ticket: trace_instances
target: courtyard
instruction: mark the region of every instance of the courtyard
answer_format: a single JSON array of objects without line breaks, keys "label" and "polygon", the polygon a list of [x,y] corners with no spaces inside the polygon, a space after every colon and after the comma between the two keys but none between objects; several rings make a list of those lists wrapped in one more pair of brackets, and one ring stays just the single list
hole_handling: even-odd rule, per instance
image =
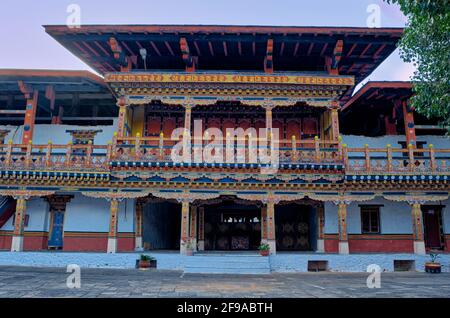
[{"label": "courtyard", "polygon": [[378,297],[399,298],[450,298],[450,273],[432,274],[412,272],[381,273],[381,288],[368,288],[366,284],[369,273],[275,273],[268,275],[215,275],[185,274],[180,271],[120,269],[106,269],[82,268],[80,274],[80,288],[68,288],[66,282],[71,273],[67,273],[65,268],[22,267],[16,266],[0,266],[0,298],[44,298],[59,297],[90,298],[153,298],[157,297],[194,298],[213,298],[245,297],[264,298],[268,297],[279,298],[353,298],[357,297],[368,298]]}]

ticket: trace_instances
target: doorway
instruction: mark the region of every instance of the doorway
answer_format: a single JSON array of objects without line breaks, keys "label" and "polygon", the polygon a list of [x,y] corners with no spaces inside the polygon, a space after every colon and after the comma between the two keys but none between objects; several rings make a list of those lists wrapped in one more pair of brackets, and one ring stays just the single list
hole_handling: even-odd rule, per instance
[{"label": "doorway", "polygon": [[442,222],[442,206],[423,206],[422,208],[424,228],[424,233],[425,247],[428,249],[443,249],[445,244],[444,243],[444,234]]},{"label": "doorway", "polygon": [[150,202],[144,207],[143,214],[143,244],[144,250],[180,250],[181,223],[181,205],[176,203],[168,202]]}]

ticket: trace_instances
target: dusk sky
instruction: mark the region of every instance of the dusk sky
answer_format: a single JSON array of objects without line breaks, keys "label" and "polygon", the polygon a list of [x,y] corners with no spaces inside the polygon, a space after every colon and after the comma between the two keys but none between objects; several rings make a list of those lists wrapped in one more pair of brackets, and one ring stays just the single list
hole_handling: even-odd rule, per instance
[{"label": "dusk sky", "polygon": [[[405,18],[397,7],[385,4],[382,0],[209,0],[94,0],[2,0],[0,14],[0,38],[2,46],[0,53],[0,68],[70,69],[91,69],[44,32],[42,25],[51,24],[65,24],[68,16],[67,7],[71,4],[78,4],[81,9],[81,24],[213,24],[258,25],[311,26],[367,26],[367,7],[371,4],[379,5],[381,9],[381,27],[400,27],[405,25]],[[412,66],[403,63],[396,52],[369,77],[372,80],[408,80],[413,71]]]}]

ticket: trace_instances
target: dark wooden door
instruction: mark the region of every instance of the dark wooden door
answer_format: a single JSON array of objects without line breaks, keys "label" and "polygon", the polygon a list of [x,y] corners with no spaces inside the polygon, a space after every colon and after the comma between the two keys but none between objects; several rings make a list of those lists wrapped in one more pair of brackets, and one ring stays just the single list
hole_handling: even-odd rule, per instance
[{"label": "dark wooden door", "polygon": [[423,207],[424,234],[425,244],[427,248],[434,249],[439,249],[443,247],[443,237],[442,224],[441,213],[442,207]]}]

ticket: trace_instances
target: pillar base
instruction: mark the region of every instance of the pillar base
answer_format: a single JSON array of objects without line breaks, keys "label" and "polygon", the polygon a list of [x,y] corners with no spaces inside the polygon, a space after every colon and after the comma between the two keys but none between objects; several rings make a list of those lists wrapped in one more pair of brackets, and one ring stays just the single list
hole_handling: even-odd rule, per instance
[{"label": "pillar base", "polygon": [[339,242],[339,254],[349,254],[349,248],[348,241],[343,241]]},{"label": "pillar base", "polygon": [[11,246],[11,251],[14,252],[22,252],[23,250],[23,241],[24,237],[22,236],[13,236]]},{"label": "pillar base", "polygon": [[270,247],[270,253],[271,255],[275,255],[276,253],[276,241],[274,240],[267,240],[267,243]]},{"label": "pillar base", "polygon": [[325,251],[324,239],[318,239],[317,242],[317,247],[316,252],[320,253],[324,253]]},{"label": "pillar base", "polygon": [[142,237],[135,237],[135,251],[144,251],[143,245],[143,241]]},{"label": "pillar base", "polygon": [[117,251],[117,238],[108,238],[107,253],[116,253]]},{"label": "pillar base", "polygon": [[426,254],[426,250],[424,241],[414,241],[414,253],[420,255],[424,255]]},{"label": "pillar base", "polygon": [[184,246],[184,242],[182,239],[180,242],[180,255],[186,255],[187,253],[187,249],[185,245]]},{"label": "pillar base", "polygon": [[204,251],[205,249],[205,241],[203,240],[199,240],[198,243],[198,250],[200,251]]},{"label": "pillar base", "polygon": [[193,251],[197,251],[198,250],[197,239],[195,238],[191,238],[192,245],[193,247]]}]

